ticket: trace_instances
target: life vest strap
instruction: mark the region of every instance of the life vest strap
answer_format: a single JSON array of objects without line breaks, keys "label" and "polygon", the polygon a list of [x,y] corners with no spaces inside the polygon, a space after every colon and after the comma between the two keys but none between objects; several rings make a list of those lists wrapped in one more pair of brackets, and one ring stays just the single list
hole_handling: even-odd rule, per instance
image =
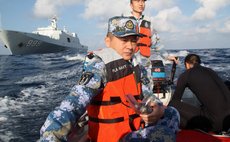
[{"label": "life vest strap", "polygon": [[91,105],[103,106],[106,106],[113,105],[121,103],[121,100],[116,100],[118,101],[93,101],[92,100]]},{"label": "life vest strap", "polygon": [[141,34],[141,37],[149,37],[147,35],[143,34]]},{"label": "life vest strap", "polygon": [[112,119],[102,119],[91,117],[89,115],[89,121],[90,121],[98,123],[116,123],[124,121],[124,117],[120,117]]},{"label": "life vest strap", "polygon": [[[124,121],[124,117],[120,117],[112,119],[104,119],[96,118],[89,116],[87,117],[89,117],[89,121],[95,122],[98,123],[116,123]],[[136,129],[133,124],[133,120],[138,117],[140,116],[137,114],[131,114],[133,115],[129,115],[129,121],[130,127],[132,130],[136,130]]]},{"label": "life vest strap", "polygon": [[[104,106],[106,106],[118,104],[122,102],[120,97],[110,97],[110,101],[99,101],[95,100],[91,102],[91,105]],[[135,95],[134,98],[138,100],[139,98],[140,100],[140,96],[139,95]]]},{"label": "life vest strap", "polygon": [[142,46],[151,47],[147,45],[148,44],[138,43],[137,46]]},{"label": "life vest strap", "polygon": [[144,35],[146,34],[141,34],[141,38],[146,37],[151,38],[153,36]]},{"label": "life vest strap", "polygon": [[129,116],[129,125],[132,131],[136,131],[137,130],[134,125],[133,120],[138,117],[140,116],[137,114],[133,114]]},{"label": "life vest strap", "polygon": [[147,45],[142,43],[138,43],[137,46],[147,46]]}]

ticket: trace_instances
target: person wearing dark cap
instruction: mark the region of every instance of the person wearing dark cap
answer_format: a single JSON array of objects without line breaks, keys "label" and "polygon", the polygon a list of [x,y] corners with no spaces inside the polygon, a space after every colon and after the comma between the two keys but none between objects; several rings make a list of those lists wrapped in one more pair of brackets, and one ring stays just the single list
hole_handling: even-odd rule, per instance
[{"label": "person wearing dark cap", "polygon": [[88,130],[87,139],[93,142],[115,142],[122,141],[126,142],[137,141],[166,141],[168,142],[175,141],[175,135],[178,130],[179,122],[179,114],[175,108],[171,107],[166,108],[162,105],[161,101],[157,98],[151,100],[148,106],[150,111],[146,112],[142,111],[137,112],[128,98],[134,98],[136,102],[140,102],[142,98],[152,95],[152,91],[147,87],[151,86],[151,81],[145,81],[149,79],[144,72],[144,68],[141,68],[137,63],[134,55],[137,42],[140,35],[137,29],[137,24],[135,20],[127,17],[118,16],[110,18],[108,24],[108,32],[105,38],[105,43],[108,48],[104,48],[87,55],[85,61],[82,74],[79,81],[72,89],[70,93],[61,104],[60,106],[50,113],[40,131],[41,134],[40,141],[44,142],[49,141],[67,141],[67,138],[71,130],[83,114],[87,111],[88,119]]},{"label": "person wearing dark cap", "polygon": [[[219,133],[223,131],[227,132],[228,130],[230,133],[230,92],[224,83],[222,79],[218,76],[216,72],[209,68],[200,65],[201,61],[199,56],[195,54],[190,54],[185,57],[184,63],[186,71],[179,76],[177,83],[176,89],[174,93],[173,97],[169,105],[177,108],[180,114],[181,118],[181,125],[180,123],[181,128],[194,129],[200,129],[207,132],[211,131]],[[187,87],[191,90],[199,101],[200,105],[193,105],[188,102],[181,101],[184,91]]]}]

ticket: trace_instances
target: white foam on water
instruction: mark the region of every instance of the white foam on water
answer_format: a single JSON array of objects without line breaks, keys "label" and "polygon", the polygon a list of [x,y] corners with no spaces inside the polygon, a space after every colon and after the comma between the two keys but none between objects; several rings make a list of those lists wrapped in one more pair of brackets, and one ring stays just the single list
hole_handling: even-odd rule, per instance
[{"label": "white foam on water", "polygon": [[10,110],[16,110],[21,109],[21,105],[20,103],[24,104],[23,103],[19,101],[18,103],[18,101],[8,97],[9,96],[4,96],[6,97],[0,98],[0,114],[3,114],[3,112],[6,112]]},{"label": "white foam on water", "polygon": [[[184,57],[188,55],[190,53],[186,50],[182,50],[184,51],[173,52],[169,52],[168,55],[168,56],[172,56],[179,57],[179,58],[178,61],[179,59],[178,65],[182,64],[181,63],[180,57]],[[172,61],[167,60],[163,62],[166,64],[172,64]],[[153,54],[153,56],[154,56],[154,55]]]},{"label": "white foam on water", "polygon": [[83,61],[85,59],[85,55],[81,54],[77,54],[77,55],[72,56],[66,55],[68,56],[64,56],[62,57],[66,59],[64,60],[70,61],[74,61],[79,60]]},{"label": "white foam on water", "polygon": [[38,82],[46,82],[50,80],[49,76],[50,77],[52,77],[52,74],[39,74],[41,75],[31,76],[25,77],[20,81],[14,82],[17,84],[31,84],[36,82],[40,83]]},{"label": "white foam on water", "polygon": [[48,90],[47,87],[46,89],[44,85],[40,85],[37,87],[30,87],[25,89],[20,92],[22,93],[20,93],[22,98],[26,99],[30,97],[30,96],[37,95],[41,97],[42,96],[44,96],[48,94]]},{"label": "white foam on water", "polygon": [[1,116],[0,114],[0,124],[6,121],[7,121],[8,118],[5,116]]},{"label": "white foam on water", "polygon": [[[42,102],[43,103],[47,97],[42,97],[49,95],[48,90],[44,85],[40,85],[37,87],[29,87],[24,89],[20,92],[20,96],[16,98],[12,98],[7,96],[0,98],[0,125],[2,124],[9,123],[8,121],[14,117],[18,117],[22,118],[25,116],[24,112],[24,108],[26,107],[30,107],[31,104],[35,105],[34,104]],[[16,138],[13,134],[13,132],[8,130],[0,130],[0,142],[8,142],[11,140]],[[12,116],[12,112],[17,112],[17,114],[13,115]]]},{"label": "white foam on water", "polygon": [[[30,87],[25,89],[20,92],[20,96],[17,98],[13,98],[6,96],[2,98],[0,98],[0,123],[3,122],[7,121],[8,118],[7,115],[11,115],[7,112],[15,111],[20,112],[23,112],[23,107],[30,105],[36,102],[44,102],[45,97],[44,99],[42,96],[47,96],[48,94],[48,90],[43,86],[39,86],[41,87]],[[25,114],[21,113],[20,115],[24,115]]]},{"label": "white foam on water", "polygon": [[178,51],[176,54],[176,56],[180,57],[184,57],[188,55],[190,53],[186,50],[181,50],[183,51]]}]

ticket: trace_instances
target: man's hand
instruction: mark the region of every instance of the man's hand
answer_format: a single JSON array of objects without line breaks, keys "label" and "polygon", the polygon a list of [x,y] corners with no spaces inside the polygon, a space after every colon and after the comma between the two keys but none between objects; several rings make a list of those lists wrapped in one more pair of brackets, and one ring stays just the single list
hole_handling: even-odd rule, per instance
[{"label": "man's hand", "polygon": [[177,65],[179,62],[179,58],[175,56],[169,56],[168,55],[167,60],[174,61]]},{"label": "man's hand", "polygon": [[164,116],[164,111],[165,109],[163,105],[158,105],[158,104],[154,102],[153,101],[150,105],[153,110],[150,114],[140,114],[140,116],[146,124],[156,124],[159,119]]}]

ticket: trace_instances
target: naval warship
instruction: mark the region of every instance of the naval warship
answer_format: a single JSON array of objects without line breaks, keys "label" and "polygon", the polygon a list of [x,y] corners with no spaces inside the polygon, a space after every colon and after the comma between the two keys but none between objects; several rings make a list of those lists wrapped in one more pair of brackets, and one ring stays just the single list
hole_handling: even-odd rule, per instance
[{"label": "naval warship", "polygon": [[58,29],[57,24],[57,18],[55,17],[51,19],[51,24],[49,25],[50,26],[37,28],[37,30],[30,33],[25,32],[8,30],[0,29],[0,39],[3,43],[4,48],[5,48],[9,49],[12,55],[36,54],[49,53],[59,52],[67,50],[79,51],[83,52],[88,50],[87,46],[81,45],[79,38],[78,38],[76,33],[71,33],[67,32],[65,28],[62,30]]}]

